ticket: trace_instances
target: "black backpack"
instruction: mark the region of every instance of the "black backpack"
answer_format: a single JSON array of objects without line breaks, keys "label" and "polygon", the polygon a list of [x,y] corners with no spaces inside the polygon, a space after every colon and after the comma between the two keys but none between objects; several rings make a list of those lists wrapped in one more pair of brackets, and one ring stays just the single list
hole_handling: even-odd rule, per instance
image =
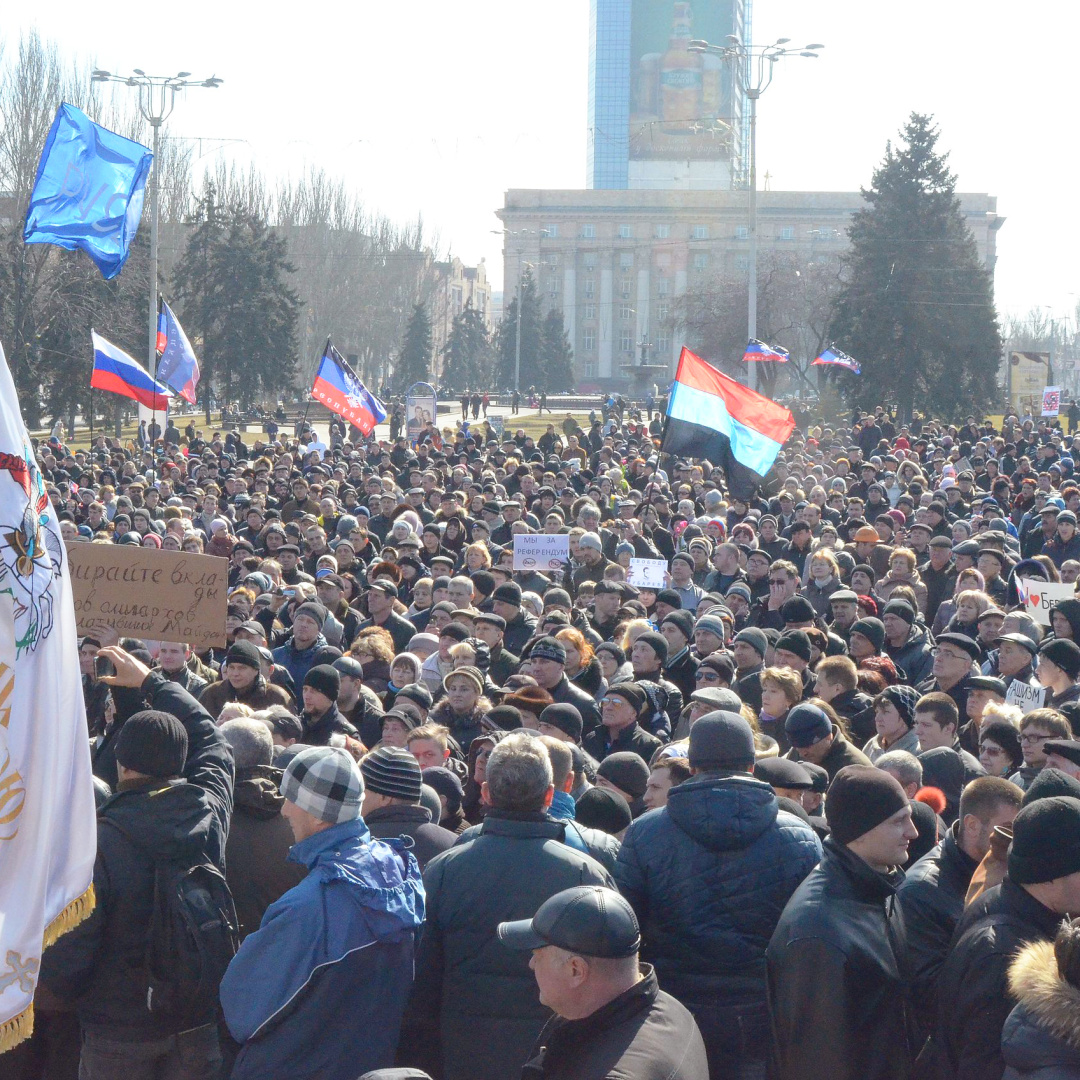
[{"label": "black backpack", "polygon": [[239,945],[238,921],[231,892],[222,873],[205,859],[195,863],[157,858],[110,818],[103,818],[154,862],[154,895],[144,963],[148,981],[146,1004],[149,1013],[183,1029],[212,1022],[218,1017],[218,994],[220,982]]}]

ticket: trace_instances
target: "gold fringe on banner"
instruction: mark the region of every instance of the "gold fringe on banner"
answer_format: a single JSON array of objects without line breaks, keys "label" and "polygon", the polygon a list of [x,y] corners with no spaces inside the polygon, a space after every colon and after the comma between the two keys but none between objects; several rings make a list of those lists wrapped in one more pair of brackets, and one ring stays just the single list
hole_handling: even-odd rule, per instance
[{"label": "gold fringe on banner", "polygon": [[31,1003],[25,1010],[16,1016],[0,1025],[0,1055],[12,1049],[31,1035],[33,1030],[33,1004]]},{"label": "gold fringe on banner", "polygon": [[51,922],[46,929],[43,938],[43,950],[55,943],[62,935],[74,928],[93,912],[96,901],[92,882],[85,892],[66,906]]}]

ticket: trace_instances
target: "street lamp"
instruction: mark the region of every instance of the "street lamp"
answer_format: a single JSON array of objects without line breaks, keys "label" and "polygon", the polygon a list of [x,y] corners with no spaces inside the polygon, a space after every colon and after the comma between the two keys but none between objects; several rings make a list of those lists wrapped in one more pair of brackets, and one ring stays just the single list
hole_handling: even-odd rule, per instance
[{"label": "street lamp", "polygon": [[141,115],[151,125],[153,133],[152,151],[153,161],[149,180],[151,200],[148,369],[152,378],[156,378],[157,358],[156,346],[158,305],[157,285],[158,267],[159,187],[158,180],[159,129],[174,109],[176,92],[187,87],[218,88],[223,80],[215,76],[204,79],[190,79],[191,72],[183,71],[168,77],[150,76],[140,69],[134,69],[131,76],[118,75],[102,69],[94,69],[90,81],[101,83],[110,82],[137,88],[139,92],[138,102]]},{"label": "street lamp", "polygon": [[[687,51],[715,54],[733,63],[739,87],[750,102],[748,180],[749,191],[748,224],[749,249],[747,339],[757,338],[757,253],[756,136],[757,101],[773,80],[775,62],[782,58],[793,56],[816,58],[824,45],[819,43],[787,49],[790,39],[780,38],[771,45],[760,46],[744,44],[736,36],[728,35],[726,45],[714,45],[701,39],[690,40]],[[756,389],[757,373],[755,365],[751,362],[748,373],[748,384]]]},{"label": "street lamp", "polygon": [[[515,357],[514,372],[514,392],[520,392],[520,370],[521,332],[523,309],[523,268],[530,265],[523,260],[524,248],[520,247],[518,251],[519,262],[518,269],[518,287],[517,291],[518,307],[516,323]],[[538,231],[527,229],[520,230],[491,230],[495,235],[511,236],[536,235],[541,237],[547,235],[545,230]]]}]

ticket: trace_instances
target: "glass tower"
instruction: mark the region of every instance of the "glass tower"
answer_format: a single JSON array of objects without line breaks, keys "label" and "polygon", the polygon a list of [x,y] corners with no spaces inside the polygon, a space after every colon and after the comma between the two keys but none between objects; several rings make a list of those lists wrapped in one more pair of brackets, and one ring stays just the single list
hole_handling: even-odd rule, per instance
[{"label": "glass tower", "polygon": [[590,20],[587,187],[591,189],[626,189],[628,185],[630,95],[631,0],[591,0]]}]

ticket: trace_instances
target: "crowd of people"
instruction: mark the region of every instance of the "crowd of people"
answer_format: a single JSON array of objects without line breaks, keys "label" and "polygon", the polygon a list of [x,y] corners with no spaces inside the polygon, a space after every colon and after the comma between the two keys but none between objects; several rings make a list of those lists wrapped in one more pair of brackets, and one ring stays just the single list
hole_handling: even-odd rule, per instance
[{"label": "crowd of people", "polygon": [[[54,437],[36,452],[65,539],[219,555],[230,561],[226,646],[197,653],[186,643],[125,640],[107,627],[80,640],[80,663],[99,804],[95,914],[44,952],[34,1038],[0,1062],[25,1077],[355,1080],[366,1073],[447,1079],[865,1080],[922,1076],[953,1080],[1080,1077],[1080,913],[1080,597],[1033,608],[1030,585],[1080,579],[1080,444],[1050,420],[899,423],[883,408],[796,429],[753,499],[733,496],[719,468],[660,454],[654,431],[604,410],[604,422],[484,441],[473,431],[422,442],[204,435],[193,429],[152,453],[104,439],[74,454]],[[513,569],[513,537],[526,532],[567,533],[570,560],[551,574]],[[628,585],[631,558],[666,562],[663,589]],[[203,906],[188,935],[164,933],[186,904]]]}]

